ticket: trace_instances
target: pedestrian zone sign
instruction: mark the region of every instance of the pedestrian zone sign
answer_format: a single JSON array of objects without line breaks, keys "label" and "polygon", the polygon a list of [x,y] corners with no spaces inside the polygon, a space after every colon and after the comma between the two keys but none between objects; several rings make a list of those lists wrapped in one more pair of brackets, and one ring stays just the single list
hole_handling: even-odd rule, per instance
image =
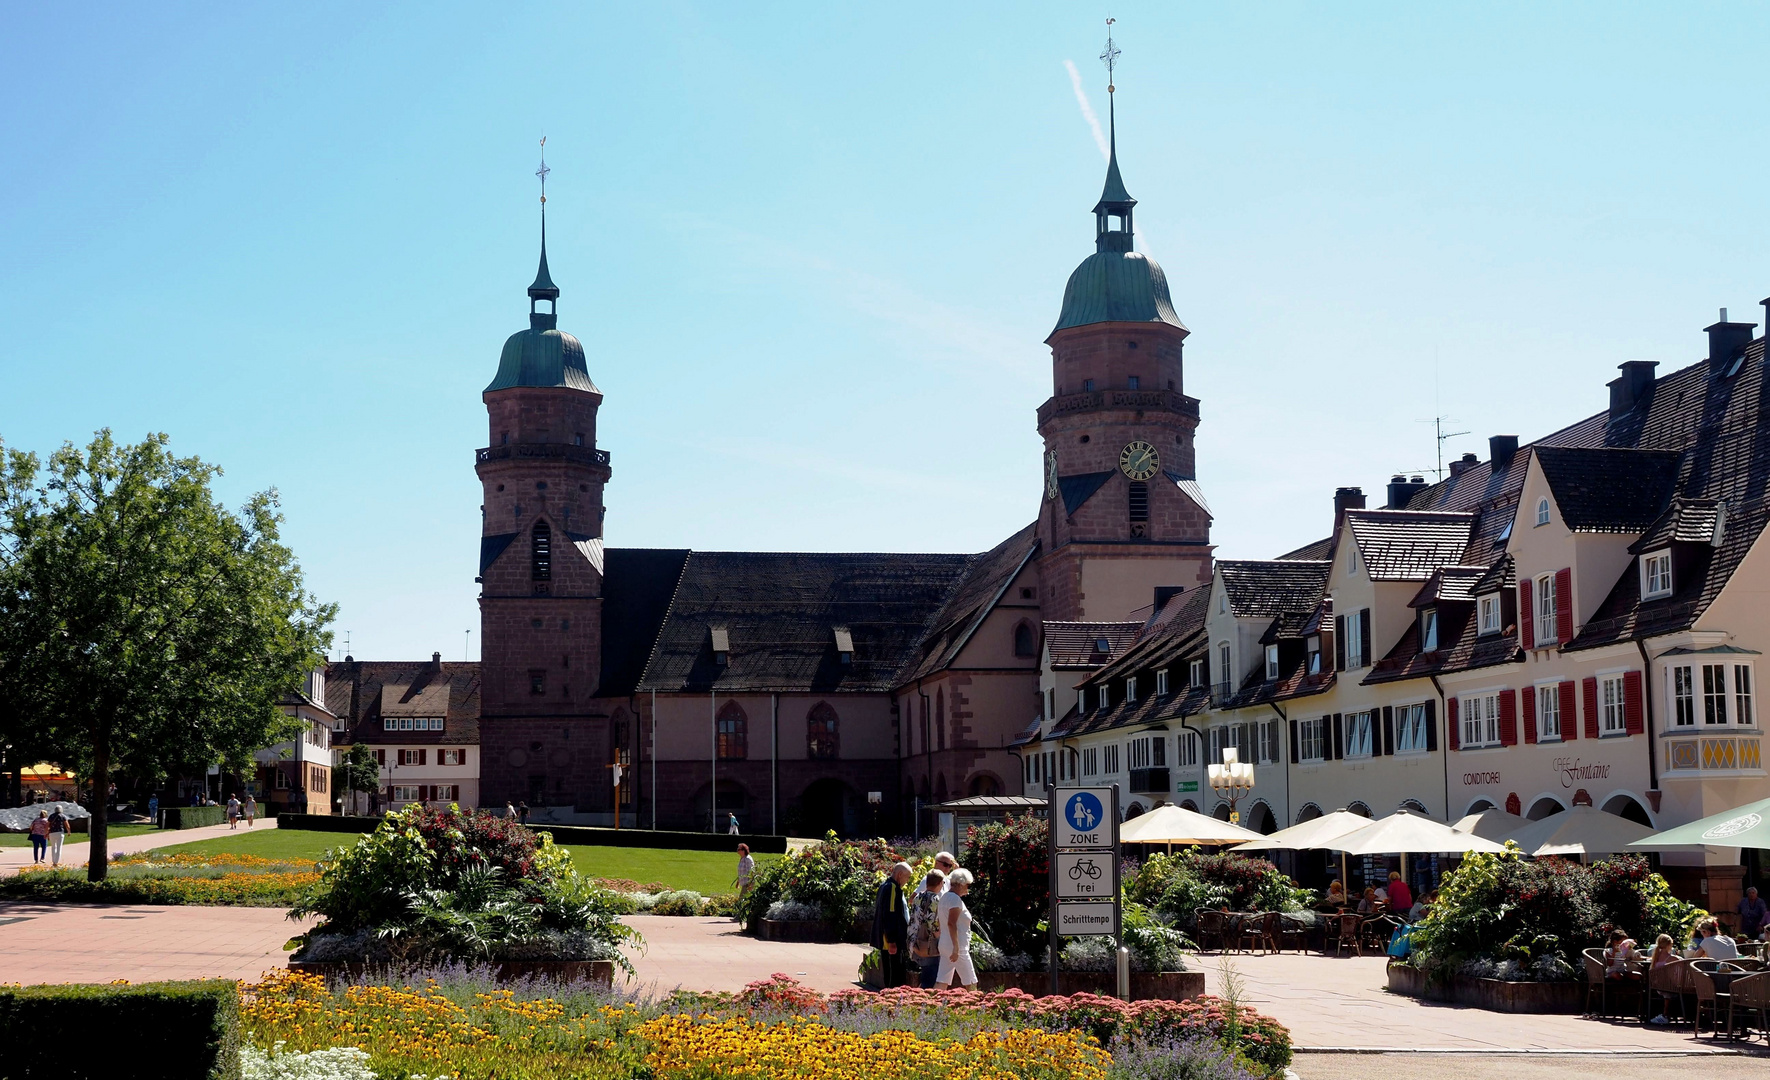
[{"label": "pedestrian zone sign", "polygon": [[1108,849],[1116,846],[1117,828],[1111,810],[1114,800],[1111,788],[1058,790],[1059,812],[1053,826],[1057,849]]}]

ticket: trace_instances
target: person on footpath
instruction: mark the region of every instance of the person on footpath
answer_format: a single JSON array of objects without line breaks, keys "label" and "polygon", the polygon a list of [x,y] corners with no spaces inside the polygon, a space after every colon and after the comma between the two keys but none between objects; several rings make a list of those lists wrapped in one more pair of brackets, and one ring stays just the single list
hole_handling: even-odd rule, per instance
[{"label": "person on footpath", "polygon": [[920,969],[919,987],[925,989],[933,988],[940,961],[939,934],[939,903],[946,886],[946,875],[938,868],[929,871],[911,898],[909,935],[910,958]]},{"label": "person on footpath", "polygon": [[514,821],[517,819],[517,812],[513,803],[507,802],[505,816],[507,820]]},{"label": "person on footpath", "polygon": [[935,989],[947,988],[956,977],[959,987],[974,989],[978,981],[970,953],[972,915],[963,900],[974,878],[968,870],[959,868],[947,877],[948,890],[942,897],[939,904],[940,948],[940,961],[935,981]]},{"label": "person on footpath", "polygon": [[253,826],[258,807],[254,796],[248,792],[244,805],[244,817],[249,828]]},{"label": "person on footpath", "polygon": [[70,828],[70,822],[58,805],[47,817],[48,835],[52,866],[59,866],[63,843]]},{"label": "person on footpath", "polygon": [[1736,909],[1740,917],[1740,937],[1750,939],[1757,938],[1763,929],[1770,912],[1756,887],[1749,887]]},{"label": "person on footpath", "polygon": [[1391,871],[1389,875],[1388,896],[1388,910],[1409,913],[1414,905],[1414,901],[1411,890],[1398,871]]},{"label": "person on footpath", "polygon": [[885,989],[903,984],[905,965],[908,955],[908,928],[909,914],[904,888],[913,876],[913,869],[906,861],[894,864],[878,888],[872,928],[869,941],[873,948],[880,950],[882,983]]},{"label": "person on footpath", "polygon": [[739,822],[734,813],[728,815],[728,835],[740,835]]},{"label": "person on footpath", "polygon": [[230,829],[237,829],[241,813],[241,804],[236,794],[231,794],[226,806],[226,815],[230,825]]},{"label": "person on footpath", "polygon": [[33,855],[33,864],[40,864],[47,856],[49,829],[48,812],[40,809],[39,817],[31,822],[29,831]]},{"label": "person on footpath", "polygon": [[[739,843],[737,850],[739,856],[735,881],[738,891],[736,906],[740,912],[744,901],[752,886],[755,864],[749,846],[745,843]],[[734,913],[734,921],[742,922],[741,913]]]},{"label": "person on footpath", "polygon": [[157,826],[159,820],[158,816],[159,806],[158,794],[154,794],[149,797],[147,806],[150,823]]}]

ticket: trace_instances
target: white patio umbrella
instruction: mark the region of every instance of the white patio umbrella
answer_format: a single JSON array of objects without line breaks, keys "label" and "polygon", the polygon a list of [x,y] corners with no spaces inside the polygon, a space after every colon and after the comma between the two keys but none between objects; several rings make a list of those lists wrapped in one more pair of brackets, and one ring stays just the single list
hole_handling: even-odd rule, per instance
[{"label": "white patio umbrella", "polygon": [[1652,834],[1652,828],[1589,806],[1580,805],[1529,824],[1511,837],[1525,853],[1534,856],[1607,855],[1630,850],[1629,845]]},{"label": "white patio umbrella", "polygon": [[1367,824],[1364,828],[1339,836],[1326,846],[1354,855],[1378,854],[1500,852],[1504,850],[1502,845],[1470,833],[1464,833],[1426,817],[1404,809]]},{"label": "white patio umbrella", "polygon": [[[1333,849],[1332,841],[1341,836],[1369,825],[1373,819],[1342,808],[1276,832],[1251,843],[1240,845],[1235,851]],[[1343,855],[1340,861],[1340,881],[1344,883],[1347,879],[1345,859]]]},{"label": "white patio umbrella", "polygon": [[1212,845],[1239,844],[1245,841],[1263,839],[1260,833],[1169,803],[1123,823],[1120,828],[1120,842]]},{"label": "white patio umbrella", "polygon": [[1661,850],[1699,845],[1766,849],[1770,847],[1770,798],[1753,802],[1648,836],[1629,844],[1631,850]]},{"label": "white patio umbrella", "polygon": [[1520,830],[1534,824],[1528,819],[1494,807],[1483,811],[1467,815],[1450,827],[1457,831],[1472,834],[1491,841],[1502,844]]}]

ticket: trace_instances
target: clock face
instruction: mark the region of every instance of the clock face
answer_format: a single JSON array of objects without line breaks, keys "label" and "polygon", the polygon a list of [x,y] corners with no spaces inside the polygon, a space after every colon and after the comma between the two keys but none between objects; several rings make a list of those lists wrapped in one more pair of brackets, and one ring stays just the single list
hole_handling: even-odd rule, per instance
[{"label": "clock face", "polygon": [[1160,468],[1159,455],[1155,447],[1144,441],[1133,441],[1125,446],[1120,456],[1120,469],[1131,479],[1137,481],[1149,480]]},{"label": "clock face", "polygon": [[1045,455],[1045,488],[1047,498],[1056,499],[1059,493],[1059,483],[1057,469],[1057,455],[1055,450],[1048,450]]}]

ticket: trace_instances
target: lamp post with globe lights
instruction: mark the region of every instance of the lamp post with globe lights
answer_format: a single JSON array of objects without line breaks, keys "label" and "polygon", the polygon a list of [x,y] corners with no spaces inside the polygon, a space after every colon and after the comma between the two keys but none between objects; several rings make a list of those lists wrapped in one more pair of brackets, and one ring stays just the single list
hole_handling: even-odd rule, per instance
[{"label": "lamp post with globe lights", "polygon": [[1239,800],[1249,794],[1254,784],[1253,767],[1251,763],[1239,761],[1238,749],[1232,745],[1222,748],[1222,762],[1208,764],[1208,782],[1219,798],[1230,803],[1230,822],[1239,826],[1239,813],[1236,807]]}]

